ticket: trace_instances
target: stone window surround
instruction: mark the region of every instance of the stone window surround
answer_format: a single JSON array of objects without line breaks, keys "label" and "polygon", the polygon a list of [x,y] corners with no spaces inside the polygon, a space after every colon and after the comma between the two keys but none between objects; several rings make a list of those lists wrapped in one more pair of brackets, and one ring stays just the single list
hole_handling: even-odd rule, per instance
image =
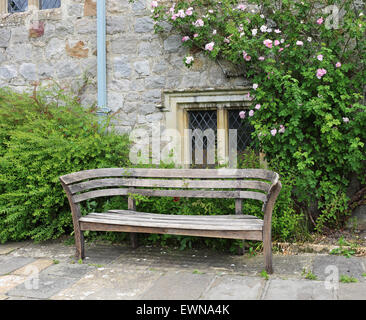
[{"label": "stone window surround", "polygon": [[[39,0],[28,0],[28,10],[26,11],[40,10],[39,7]],[[0,14],[4,14],[8,13],[8,0],[0,0]],[[62,6],[62,2],[61,0],[61,4]],[[17,13],[12,13],[15,14]]]},{"label": "stone window surround", "polygon": [[[213,89],[188,91],[164,91],[163,96],[161,110],[165,114],[164,124],[166,129],[176,130],[179,134],[181,138],[181,150],[177,153],[179,158],[176,162],[181,164],[185,167],[188,167],[190,162],[189,143],[189,138],[187,134],[188,124],[188,110],[206,110],[213,109],[217,110],[217,127],[218,131],[217,144],[217,153],[220,164],[228,163],[229,150],[228,141],[228,116],[227,109],[238,108],[248,109],[251,105],[251,101],[248,96],[251,87],[244,87],[240,89],[217,90]],[[265,167],[264,154],[260,154],[260,161]]]}]

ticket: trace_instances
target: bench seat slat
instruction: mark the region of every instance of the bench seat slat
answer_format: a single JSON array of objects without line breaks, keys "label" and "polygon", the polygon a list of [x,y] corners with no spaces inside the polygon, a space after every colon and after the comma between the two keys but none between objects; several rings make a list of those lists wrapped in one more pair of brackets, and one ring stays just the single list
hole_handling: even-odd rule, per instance
[{"label": "bench seat slat", "polygon": [[[215,215],[215,219],[258,219],[258,217],[251,215],[247,215],[239,214],[235,215],[231,214],[233,215]],[[115,210],[109,210],[108,212],[117,214],[118,215],[133,215],[140,214],[142,213],[137,211],[131,210],[125,210],[117,209]],[[161,214],[164,218],[169,219],[183,219],[183,220],[188,218],[192,216],[190,215],[183,215],[165,214]],[[198,216],[202,219],[207,219],[205,218],[211,219],[211,215],[200,215]],[[156,213],[148,213],[144,212],[145,215],[156,215]]]},{"label": "bench seat slat", "polygon": [[188,189],[197,188],[220,189],[255,189],[268,192],[271,184],[262,181],[246,180],[181,180],[146,179],[126,178],[110,178],[108,179],[92,180],[72,185],[69,187],[72,194],[79,192],[97,188],[118,186],[133,187],[145,187],[168,188],[179,188]]},{"label": "bench seat slat", "polygon": [[178,220],[172,221],[159,219],[159,213],[155,219],[150,216],[145,216],[142,212],[138,219],[131,216],[124,219],[116,217],[114,213],[104,213],[102,214],[90,214],[79,219],[80,222],[110,224],[132,226],[142,227],[159,228],[188,229],[198,230],[235,231],[242,231],[253,230],[261,231],[263,227],[263,221],[259,219],[256,220],[252,219],[238,219],[230,221],[231,220],[216,219],[213,215],[210,224],[207,219],[203,220],[200,220],[198,215],[196,221],[184,221]]},{"label": "bench seat slat", "polygon": [[212,218],[215,216],[206,216],[209,217],[205,219],[201,219],[202,216],[197,215],[193,216],[187,215],[185,219],[179,219],[174,218],[178,215],[152,214],[141,212],[136,212],[136,214],[126,215],[128,214],[115,214],[106,212],[108,213],[91,213],[86,216],[91,217],[100,217],[104,218],[115,219],[123,221],[146,221],[179,223],[183,223],[209,224],[220,225],[218,224],[230,225],[234,225],[242,223],[249,224],[258,225],[258,224],[262,225],[263,224],[262,220],[253,218],[247,219],[244,218],[240,219],[236,218],[232,219],[228,218],[224,219],[220,219]]}]

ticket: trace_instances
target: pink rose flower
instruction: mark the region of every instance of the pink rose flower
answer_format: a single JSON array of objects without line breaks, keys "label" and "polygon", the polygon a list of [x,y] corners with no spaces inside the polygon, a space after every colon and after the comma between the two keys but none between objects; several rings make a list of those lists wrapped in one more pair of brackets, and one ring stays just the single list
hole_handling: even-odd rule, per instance
[{"label": "pink rose flower", "polygon": [[319,61],[323,61],[323,55],[319,54],[317,57],[317,58]]},{"label": "pink rose flower", "polygon": [[317,69],[317,71],[316,75],[318,79],[320,79],[328,72],[323,68],[319,69]]},{"label": "pink rose flower", "polygon": [[340,68],[342,66],[341,62],[337,62],[335,66],[338,68]]},{"label": "pink rose flower", "polygon": [[189,40],[191,38],[189,36],[185,36],[182,38],[182,42],[185,42]]},{"label": "pink rose flower", "polygon": [[321,25],[322,24],[324,20],[323,21],[323,17],[321,17],[317,20],[317,24]]},{"label": "pink rose flower", "polygon": [[187,16],[191,16],[193,13],[193,8],[191,7],[187,9],[185,13],[186,13]]},{"label": "pink rose flower", "polygon": [[272,40],[268,39],[267,39],[263,41],[263,43],[266,47],[271,48],[272,48]]},{"label": "pink rose flower", "polygon": [[259,59],[257,60],[264,61],[265,59],[265,57],[261,56],[257,58]]},{"label": "pink rose flower", "polygon": [[261,106],[260,104],[256,104],[255,108],[256,110],[260,110]]},{"label": "pink rose flower", "polygon": [[194,60],[195,59],[191,56],[187,56],[185,59],[185,63],[187,64],[191,64]]},{"label": "pink rose flower", "polygon": [[348,117],[344,117],[342,118],[344,123],[348,123],[350,121]]},{"label": "pink rose flower", "polygon": [[270,132],[272,136],[275,136],[277,133],[277,129],[275,128],[270,131]]},{"label": "pink rose flower", "polygon": [[239,111],[239,117],[242,119],[246,118],[245,117],[245,111],[241,111],[240,113]]},{"label": "pink rose flower", "polygon": [[301,46],[303,46],[303,42],[298,40],[296,43],[296,45]]},{"label": "pink rose flower", "polygon": [[280,45],[280,41],[279,40],[275,40],[274,43],[275,47],[276,46]]},{"label": "pink rose flower", "polygon": [[199,36],[196,32],[193,36],[195,38]]},{"label": "pink rose flower", "polygon": [[214,44],[214,42],[211,42],[205,45],[205,50],[212,51],[214,47],[215,42]]},{"label": "pink rose flower", "polygon": [[256,90],[258,88],[258,84],[256,83],[253,84],[253,89]]},{"label": "pink rose flower", "polygon": [[254,115],[254,111],[252,110],[249,111],[249,116],[252,117]]},{"label": "pink rose flower", "polygon": [[151,3],[151,7],[154,8],[156,8],[158,6],[158,2],[156,1],[152,1]]},{"label": "pink rose flower", "polygon": [[285,132],[285,128],[281,123],[280,128],[278,131],[280,133],[284,133]]},{"label": "pink rose flower", "polygon": [[196,20],[198,21],[191,23],[195,26],[198,27],[202,27],[204,25],[204,21],[201,19]]},{"label": "pink rose flower", "polygon": [[285,49],[281,47],[281,49],[280,47],[278,51],[281,52]]}]

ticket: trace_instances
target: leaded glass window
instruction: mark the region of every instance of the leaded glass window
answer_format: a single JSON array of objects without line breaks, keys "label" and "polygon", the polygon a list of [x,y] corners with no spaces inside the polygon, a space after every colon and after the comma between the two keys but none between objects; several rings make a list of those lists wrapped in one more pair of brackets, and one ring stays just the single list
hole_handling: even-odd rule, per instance
[{"label": "leaded glass window", "polygon": [[40,9],[44,9],[59,8],[61,5],[61,0],[40,0]]},{"label": "leaded glass window", "polygon": [[242,152],[249,147],[251,147],[253,141],[251,137],[251,134],[254,130],[254,128],[250,123],[248,118],[245,118],[244,120],[240,118],[239,113],[242,109],[238,110],[234,109],[235,110],[231,109],[232,110],[228,110],[228,125],[229,129],[236,129],[237,131],[237,151],[238,153]]},{"label": "leaded glass window", "polygon": [[217,140],[217,114],[216,110],[205,110],[201,111],[188,111],[189,128],[191,131],[191,162],[194,167],[205,167],[214,165],[215,163]]},{"label": "leaded glass window", "polygon": [[26,11],[28,7],[28,0],[9,0],[8,3],[8,11],[9,13],[22,12]]}]

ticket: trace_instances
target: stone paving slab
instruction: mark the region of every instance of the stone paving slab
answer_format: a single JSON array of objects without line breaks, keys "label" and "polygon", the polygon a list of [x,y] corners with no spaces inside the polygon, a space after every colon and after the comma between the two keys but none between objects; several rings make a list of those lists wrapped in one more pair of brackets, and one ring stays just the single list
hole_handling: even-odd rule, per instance
[{"label": "stone paving slab", "polygon": [[49,259],[37,259],[37,260],[23,267],[12,272],[12,274],[25,276],[29,276],[31,272],[40,272],[45,269],[54,264],[54,261]]},{"label": "stone paving slab", "polygon": [[216,278],[213,283],[206,292],[202,295],[200,299],[207,300],[255,300],[260,298],[263,288],[264,290],[265,280],[257,277],[248,277],[233,275],[224,275]]},{"label": "stone paving slab", "polygon": [[6,292],[10,290],[18,285],[22,283],[26,280],[26,278],[21,276],[15,275],[6,275],[0,277],[0,296],[5,296]]},{"label": "stone paving slab", "polygon": [[196,300],[200,297],[215,278],[215,274],[204,274],[181,271],[169,271],[156,280],[146,292],[142,294],[140,298],[146,300]]},{"label": "stone paving slab", "polygon": [[0,255],[4,255],[8,254],[21,247],[24,247],[25,245],[24,243],[20,242],[8,242],[10,243],[0,244]]},{"label": "stone paving slab", "polygon": [[151,286],[154,281],[160,277],[163,273],[159,271],[152,271],[146,268],[133,268],[113,266],[114,267],[104,267],[98,268],[93,272],[86,275],[81,279],[70,287],[50,298],[56,300],[127,300],[136,299],[146,290]]},{"label": "stone paving slab", "polygon": [[0,256],[0,276],[8,274],[18,269],[23,267],[28,264],[33,262],[35,259],[28,257],[16,257],[5,255],[4,256]]},{"label": "stone paving slab", "polygon": [[325,288],[324,282],[320,281],[306,280],[299,280],[291,279],[287,280],[279,279],[272,280],[268,280],[267,287],[264,292],[262,299],[267,300],[332,300],[336,298],[333,290],[329,290]]},{"label": "stone paving slab", "polygon": [[40,273],[38,277],[34,279],[30,279],[23,283],[8,291],[6,294],[11,297],[35,298],[40,299],[47,299],[51,297],[62,290],[72,285],[78,279],[65,277],[44,275],[45,274]]},{"label": "stone paving slab", "polygon": [[366,272],[364,269],[365,263],[364,264],[365,259],[356,257],[350,257],[330,255],[319,255],[314,257],[313,266],[313,272],[317,277],[318,280],[324,280],[328,277],[337,272],[339,276],[344,275],[358,279],[358,281],[362,282],[366,282],[366,278],[361,275]]},{"label": "stone paving slab", "polygon": [[366,283],[340,283],[339,286],[338,299],[341,300],[366,300]]},{"label": "stone paving slab", "polygon": [[81,264],[73,263],[75,264],[65,262],[57,264],[54,264],[43,271],[42,274],[45,275],[52,277],[53,276],[66,277],[75,279],[79,279],[88,272],[94,270],[94,268],[93,267],[86,264]]}]

